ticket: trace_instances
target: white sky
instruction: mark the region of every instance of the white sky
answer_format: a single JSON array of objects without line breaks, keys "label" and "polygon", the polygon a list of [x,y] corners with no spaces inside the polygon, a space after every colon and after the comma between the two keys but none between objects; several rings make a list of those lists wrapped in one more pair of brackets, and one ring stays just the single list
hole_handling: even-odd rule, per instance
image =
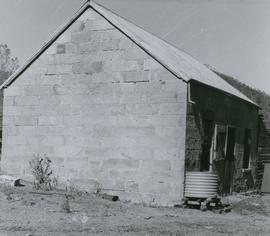
[{"label": "white sky", "polygon": [[[189,53],[203,63],[211,65],[219,71],[233,76],[245,83],[270,93],[270,0],[95,0],[99,3],[138,25]],[[21,64],[35,52],[61,24],[67,20],[82,4],[85,0],[0,0],[0,43],[7,43],[11,49],[13,56],[18,56]]]}]

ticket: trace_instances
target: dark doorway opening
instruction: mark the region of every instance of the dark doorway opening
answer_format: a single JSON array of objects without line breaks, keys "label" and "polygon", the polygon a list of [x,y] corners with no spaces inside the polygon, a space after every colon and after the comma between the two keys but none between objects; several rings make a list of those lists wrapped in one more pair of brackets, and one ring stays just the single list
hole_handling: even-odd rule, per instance
[{"label": "dark doorway opening", "polygon": [[247,169],[249,168],[249,164],[251,149],[251,130],[249,129],[245,129],[244,140],[244,146],[243,163],[243,169]]},{"label": "dark doorway opening", "polygon": [[200,161],[201,161],[200,166],[200,171],[209,171],[210,163],[211,147],[212,143],[213,127],[213,120],[211,120],[203,119],[203,125],[204,135],[203,137],[201,150],[202,150]]},{"label": "dark doorway opening", "polygon": [[234,169],[234,162],[235,158],[234,154],[236,137],[236,129],[233,127],[228,127],[227,131],[226,150],[226,155],[224,167],[224,174],[223,193],[226,194],[230,194],[232,190],[233,177]]}]

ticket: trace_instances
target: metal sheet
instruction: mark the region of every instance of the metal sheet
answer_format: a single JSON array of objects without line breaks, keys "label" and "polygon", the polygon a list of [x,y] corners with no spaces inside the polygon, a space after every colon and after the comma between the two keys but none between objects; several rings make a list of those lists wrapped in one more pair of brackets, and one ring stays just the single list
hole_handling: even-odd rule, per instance
[{"label": "metal sheet", "polygon": [[211,172],[186,172],[185,181],[185,197],[189,197],[204,198],[214,197],[217,195],[218,179],[217,175]]},{"label": "metal sheet", "polygon": [[265,193],[270,193],[270,163],[265,163],[264,168],[264,172],[262,184],[261,191]]}]

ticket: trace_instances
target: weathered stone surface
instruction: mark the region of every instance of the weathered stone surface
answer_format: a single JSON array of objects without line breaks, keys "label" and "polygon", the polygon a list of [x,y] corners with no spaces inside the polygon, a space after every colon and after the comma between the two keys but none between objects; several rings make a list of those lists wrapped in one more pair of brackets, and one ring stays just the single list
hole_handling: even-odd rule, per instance
[{"label": "weathered stone surface", "polygon": [[103,168],[114,169],[135,169],[139,167],[139,161],[137,160],[118,159],[108,159],[110,160],[103,161]]},{"label": "weathered stone surface", "polygon": [[37,125],[37,120],[39,119],[35,116],[15,116],[14,119],[14,124],[17,126],[33,126]]},{"label": "weathered stone surface", "polygon": [[[55,42],[11,85],[5,90],[3,148],[1,163],[1,170],[7,173],[13,173],[25,179],[32,178],[27,162],[36,154],[46,153],[51,159],[54,172],[59,178],[60,186],[65,186],[68,182],[88,191],[95,191],[99,188],[118,195],[123,199],[146,202],[150,204],[171,205],[183,196],[184,169],[186,106],[186,84],[176,78],[128,38],[90,8]],[[64,50],[58,51],[63,46]]]},{"label": "weathered stone surface", "polygon": [[145,170],[154,171],[152,172],[157,171],[170,172],[171,168],[171,164],[169,160],[142,160],[141,165],[141,169]]},{"label": "weathered stone surface", "polygon": [[14,96],[9,96],[5,97],[5,98],[3,102],[4,107],[5,106],[9,106],[13,107],[14,103]]},{"label": "weathered stone surface", "polygon": [[71,65],[67,65],[64,64],[60,65],[50,65],[47,67],[47,71],[46,75],[52,75],[67,74],[71,74],[72,72],[72,67]]},{"label": "weathered stone surface", "polygon": [[103,30],[114,29],[114,26],[112,25],[107,21],[103,19],[97,19],[91,20],[93,19],[88,19],[85,23],[85,27],[88,28],[90,29],[88,30]]},{"label": "weathered stone surface", "polygon": [[102,71],[103,67],[103,65],[101,61],[97,61],[88,63],[90,62],[77,63],[73,65],[73,73],[83,73],[90,74],[90,75],[94,73],[100,73]]}]

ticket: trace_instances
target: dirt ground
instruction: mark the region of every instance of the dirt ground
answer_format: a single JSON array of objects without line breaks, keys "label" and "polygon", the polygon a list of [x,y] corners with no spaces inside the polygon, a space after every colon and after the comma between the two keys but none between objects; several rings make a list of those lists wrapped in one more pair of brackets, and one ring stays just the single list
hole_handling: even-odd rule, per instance
[{"label": "dirt ground", "polygon": [[195,209],[171,208],[153,208],[121,202],[122,201],[113,202],[106,200],[91,194],[86,194],[72,193],[72,197],[69,201],[70,205],[71,213],[68,213],[63,210],[63,205],[66,202],[64,192],[59,191],[49,192],[46,194],[37,194],[36,191],[29,187],[15,187],[11,188],[1,186],[0,191],[0,235],[26,235],[31,236],[42,235],[73,235],[143,235],[147,236],[156,235],[224,235],[270,235],[270,195],[251,195],[247,196],[239,195],[234,195],[223,199],[223,202],[233,204],[233,212],[220,214],[218,212],[208,211],[203,212]]}]

